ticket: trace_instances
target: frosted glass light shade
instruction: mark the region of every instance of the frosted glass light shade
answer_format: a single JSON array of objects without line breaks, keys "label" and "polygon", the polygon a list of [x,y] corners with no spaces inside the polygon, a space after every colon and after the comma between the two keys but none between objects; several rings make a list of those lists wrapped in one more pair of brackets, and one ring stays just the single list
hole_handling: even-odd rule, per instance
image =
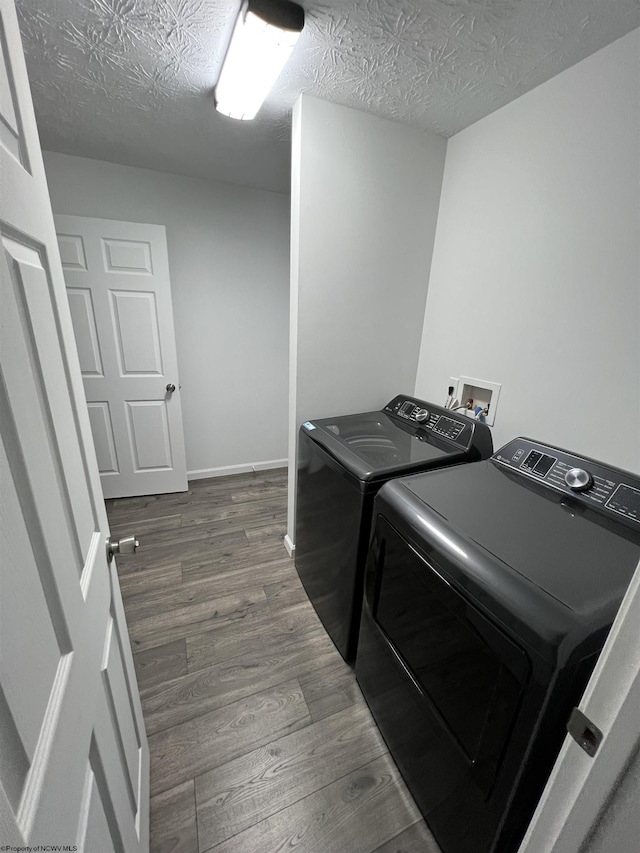
[{"label": "frosted glass light shade", "polygon": [[215,90],[216,109],[231,118],[249,120],[254,118],[287,61],[299,37],[300,32],[281,28],[267,22],[251,11],[239,15]]}]

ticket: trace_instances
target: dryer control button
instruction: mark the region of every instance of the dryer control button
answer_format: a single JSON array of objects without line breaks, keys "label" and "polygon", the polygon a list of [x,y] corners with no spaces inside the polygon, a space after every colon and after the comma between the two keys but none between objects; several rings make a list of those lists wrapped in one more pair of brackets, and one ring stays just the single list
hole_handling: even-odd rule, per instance
[{"label": "dryer control button", "polygon": [[594,482],[592,475],[586,470],[579,468],[571,468],[565,475],[565,482],[572,491],[578,492],[582,492],[586,491],[592,487]]},{"label": "dryer control button", "polygon": [[429,414],[427,410],[425,409],[419,409],[415,414],[415,420],[419,422],[423,422],[424,421],[428,418]]}]

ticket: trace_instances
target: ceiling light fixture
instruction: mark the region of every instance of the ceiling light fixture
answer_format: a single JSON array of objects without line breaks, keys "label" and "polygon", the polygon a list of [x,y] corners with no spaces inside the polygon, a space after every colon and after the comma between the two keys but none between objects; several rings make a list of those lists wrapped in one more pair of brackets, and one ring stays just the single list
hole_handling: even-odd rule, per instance
[{"label": "ceiling light fixture", "polygon": [[231,118],[249,120],[254,118],[289,57],[304,26],[304,10],[297,4],[288,0],[244,0],[239,13],[223,63],[221,72],[215,90],[215,105],[217,110]]}]

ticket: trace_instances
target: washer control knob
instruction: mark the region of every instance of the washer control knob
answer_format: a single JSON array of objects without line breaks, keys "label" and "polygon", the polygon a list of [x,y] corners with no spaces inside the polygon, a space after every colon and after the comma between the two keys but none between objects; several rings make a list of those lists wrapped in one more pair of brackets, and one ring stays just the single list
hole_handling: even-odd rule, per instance
[{"label": "washer control knob", "polygon": [[415,415],[415,420],[419,422],[423,422],[428,419],[429,414],[426,409],[419,409]]},{"label": "washer control knob", "polygon": [[584,492],[591,488],[594,481],[592,475],[586,470],[579,468],[572,468],[565,474],[565,481],[567,485],[572,491],[579,492]]}]

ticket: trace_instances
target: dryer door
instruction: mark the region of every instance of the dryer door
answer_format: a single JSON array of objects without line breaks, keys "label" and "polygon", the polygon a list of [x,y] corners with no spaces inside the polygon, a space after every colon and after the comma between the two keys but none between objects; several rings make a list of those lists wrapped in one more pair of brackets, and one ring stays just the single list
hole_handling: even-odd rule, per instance
[{"label": "dryer door", "polygon": [[[469,853],[488,849],[495,832],[497,815],[487,806],[529,677],[530,665],[526,653],[445,578],[433,559],[435,551],[429,544],[424,545],[430,561],[413,549],[383,517],[378,516],[374,546],[378,554],[376,583],[367,589],[367,598],[373,591],[373,601],[367,601],[356,669],[358,679],[388,745],[412,793],[443,849]],[[474,815],[473,820],[460,820],[464,813]],[[453,848],[444,843],[454,837]]]},{"label": "dryer door", "polygon": [[435,713],[458,749],[477,770],[477,779],[486,790],[490,785],[516,711],[529,668],[526,654],[444,579],[433,563],[428,563],[388,525],[383,563],[380,570],[377,602],[374,608],[374,618],[405,665],[419,693]]}]

